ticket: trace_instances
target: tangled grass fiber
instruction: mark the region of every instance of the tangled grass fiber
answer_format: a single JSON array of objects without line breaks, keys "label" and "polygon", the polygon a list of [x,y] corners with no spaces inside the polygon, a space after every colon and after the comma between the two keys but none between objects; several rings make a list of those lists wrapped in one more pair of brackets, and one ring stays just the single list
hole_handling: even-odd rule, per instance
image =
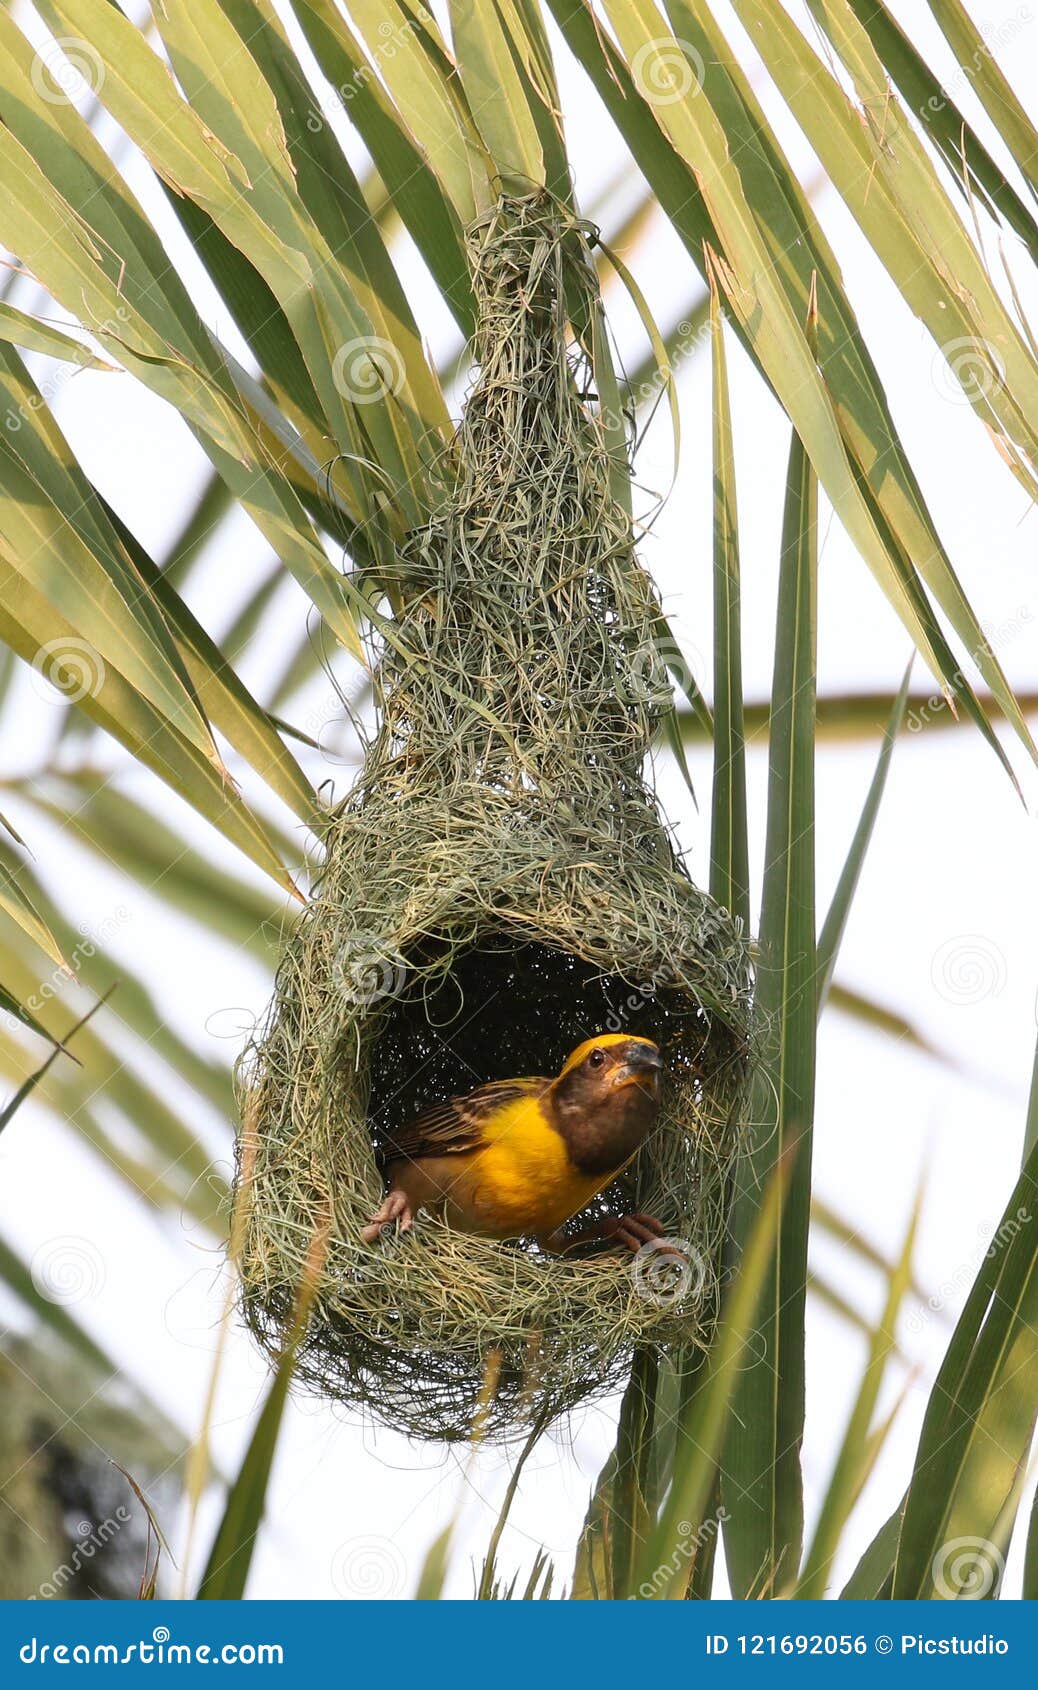
[{"label": "tangled grass fiber", "polygon": [[[318,1216],[331,1214],[331,1239],[298,1372],[316,1388],[412,1435],[452,1440],[469,1435],[477,1406],[485,1436],[507,1438],[617,1384],[637,1343],[665,1348],[701,1341],[714,1298],[727,1178],[744,1089],[750,985],[743,933],[686,875],[642,776],[651,740],[671,691],[659,648],[660,612],[649,579],[635,561],[630,520],[613,497],[601,422],[587,397],[589,365],[568,325],[589,324],[598,302],[587,228],[567,219],[546,195],[502,199],[468,234],[477,303],[476,380],[447,466],[442,507],[402,546],[385,587],[396,613],[374,665],[378,724],[356,786],[327,828],[327,854],[306,915],[284,951],[268,1021],[245,1065],[237,1230],[244,1316],[271,1352],[283,1342]],[[658,1038],[668,1066],[659,1126],[630,1173],[597,1201],[607,1213],[646,1206],[686,1245],[685,1265],[652,1253],[636,1261],[603,1249],[553,1258],[528,1241],[501,1243],[463,1235],[424,1215],[412,1233],[366,1247],[358,1236],[382,1192],[378,1155],[389,1129],[433,1102],[498,1077],[556,1071],[573,1045],[596,1031],[620,1027]]]}]

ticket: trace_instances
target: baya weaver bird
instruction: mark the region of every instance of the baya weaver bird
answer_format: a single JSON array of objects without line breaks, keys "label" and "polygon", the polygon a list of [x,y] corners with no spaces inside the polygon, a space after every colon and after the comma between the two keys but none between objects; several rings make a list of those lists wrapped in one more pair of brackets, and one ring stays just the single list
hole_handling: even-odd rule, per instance
[{"label": "baya weaver bird", "polygon": [[387,1159],[385,1199],[361,1234],[365,1242],[374,1243],[386,1227],[407,1231],[422,1208],[441,1214],[457,1230],[503,1240],[530,1237],[556,1251],[589,1237],[609,1238],[635,1251],[664,1232],[658,1221],[642,1213],[604,1220],[575,1239],[563,1240],[558,1231],[632,1161],[658,1116],[661,1059],[657,1045],[645,1038],[606,1032],[579,1044],[554,1078],[532,1077],[491,1082],[425,1111],[392,1133]]}]

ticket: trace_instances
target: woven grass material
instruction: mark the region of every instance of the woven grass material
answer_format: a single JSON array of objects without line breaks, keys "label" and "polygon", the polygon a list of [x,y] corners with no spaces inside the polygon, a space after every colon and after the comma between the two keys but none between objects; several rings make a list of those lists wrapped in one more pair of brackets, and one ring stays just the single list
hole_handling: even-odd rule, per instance
[{"label": "woven grass material", "polygon": [[[586,394],[589,373],[567,324],[588,320],[598,300],[586,229],[568,222],[545,196],[503,200],[468,235],[480,322],[473,352],[479,372],[447,467],[443,506],[398,554],[389,591],[397,611],[374,670],[378,723],[356,786],[328,829],[326,859],[307,912],[281,959],[270,1017],[245,1066],[237,1225],[244,1315],[271,1351],[282,1341],[317,1217],[331,1207],[334,1231],[299,1372],[319,1390],[418,1437],[467,1437],[486,1380],[483,1435],[505,1437],[616,1385],[636,1343],[695,1343],[714,1298],[713,1272],[745,1078],[749,977],[745,936],[690,879],[676,856],[642,772],[669,684],[658,649],[659,604],[634,554],[630,521],[610,495],[610,465]],[[598,1200],[600,1210],[624,1213],[635,1196],[687,1245],[687,1265],[595,1249],[573,1258],[460,1234],[424,1214],[411,1234],[366,1247],[358,1235],[382,1193],[377,1154],[387,1130],[435,1101],[507,1075],[554,1073],[581,1038],[612,1027],[650,1035],[663,1045],[667,1069],[659,1126],[629,1175]]]}]

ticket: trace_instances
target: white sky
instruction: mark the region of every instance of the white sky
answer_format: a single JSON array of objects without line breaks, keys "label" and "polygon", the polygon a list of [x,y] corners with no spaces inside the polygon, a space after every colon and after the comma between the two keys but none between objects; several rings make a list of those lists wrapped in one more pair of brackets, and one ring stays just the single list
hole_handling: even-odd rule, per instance
[{"label": "white sky", "polygon": [[[906,1015],[949,1059],[932,1061],[833,1012],[823,1020],[819,1056],[816,1188],[887,1252],[898,1247],[921,1177],[927,1191],[916,1271],[944,1308],[904,1325],[904,1349],[915,1380],[857,1519],[856,1553],[901,1496],[930,1382],[1018,1167],[1035,1032],[1036,912],[1033,822],[979,736],[969,731],[902,738],[836,977]],[[507,1460],[486,1452],[472,1469],[453,1453],[410,1445],[311,1398],[291,1406],[249,1594],[303,1597],[408,1593],[427,1546],[457,1508],[462,1509],[450,1594],[471,1592],[466,1554],[479,1552],[508,1479]],[[87,1239],[102,1265],[77,1315],[188,1431],[198,1425],[214,1356],[222,1298],[221,1261],[191,1228],[148,1213],[59,1121],[32,1105],[0,1139],[5,1235],[27,1258],[61,1238]],[[1020,689],[1038,688],[1038,592],[1034,584],[1035,518],[967,405],[951,396],[934,343],[905,309],[833,192],[817,200],[925,494],[983,625],[1008,630],[998,655]],[[42,878],[68,909],[95,926],[118,906],[128,910],[111,946],[151,980],[172,1025],[206,1054],[233,1056],[242,1015],[261,1014],[271,985],[267,971],[66,844],[30,808],[9,806],[31,835]],[[63,387],[55,410],[84,464],[150,549],[161,550],[202,478],[202,456],[174,415],[125,377],[81,374]],[[746,693],[760,700],[770,685],[779,520],[788,428],[734,342],[730,343],[743,570]],[[679,483],[641,552],[708,694],[710,637],[709,368],[700,355],[680,375],[684,451]],[[895,690],[908,654],[906,636],[836,523],[827,525],[821,557],[820,691]],[[565,1578],[589,1491],[612,1439],[613,1408],[592,1408],[534,1453],[502,1546],[502,1564],[527,1567],[543,1542]],[[810,1313],[805,1471],[809,1508],[818,1503],[863,1359],[862,1340],[815,1302]],[[860,809],[878,746],[821,746],[818,757],[818,902],[824,911]],[[233,1470],[268,1375],[250,1342],[236,1330],[228,1343],[213,1429],[219,1462]],[[561,60],[570,138],[585,208],[614,176],[623,154],[579,77]],[[670,322],[700,289],[675,239],[660,218],[635,256],[636,273],[660,319]],[[194,605],[218,636],[266,549],[244,518],[228,555],[213,560]],[[697,751],[690,758],[701,809],[697,816],[674,769],[660,762],[660,791],[698,878],[707,877],[709,759]],[[1002,0],[983,15],[990,39],[1013,20],[1012,50],[999,56],[1022,94],[1033,88],[1038,36],[1031,13]],[[214,859],[248,875],[253,872],[155,781],[136,779],[132,787]],[[840,1251],[823,1241],[816,1262],[868,1314],[878,1313],[883,1286]],[[47,703],[26,687],[3,770],[29,767],[46,732]],[[289,628],[303,629],[304,600],[290,583],[244,677],[255,685]],[[897,0],[895,11],[942,75],[953,64],[922,0]],[[658,417],[637,466],[647,489],[670,482],[670,429]],[[760,884],[766,763],[759,747],[749,756],[754,875]],[[806,181],[814,174],[809,151],[759,74],[755,86]],[[442,347],[444,313],[413,266],[409,273],[429,341]],[[333,711],[320,684],[292,712],[312,733]],[[127,172],[174,245],[173,223],[143,172]],[[959,78],[955,96],[1000,158],[1002,153],[980,107]],[[638,325],[615,299],[620,344],[634,352]],[[348,769],[311,760],[314,778],[348,779]],[[226,1159],[226,1133],[208,1119],[198,1124]],[[1010,745],[1032,809],[1037,782]],[[195,1546],[204,1552],[215,1516],[212,1497]],[[224,310],[203,300],[219,332],[232,335]],[[890,1395],[906,1381],[903,1367],[890,1377]],[[624,189],[605,218],[620,218]]]}]

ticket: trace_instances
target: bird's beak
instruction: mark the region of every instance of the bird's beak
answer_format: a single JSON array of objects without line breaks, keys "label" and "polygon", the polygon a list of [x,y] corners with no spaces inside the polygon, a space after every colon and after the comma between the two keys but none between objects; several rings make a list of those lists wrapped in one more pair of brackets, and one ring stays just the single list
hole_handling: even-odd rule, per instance
[{"label": "bird's beak", "polygon": [[662,1058],[656,1046],[646,1043],[631,1041],[624,1053],[624,1060],[615,1071],[613,1082],[614,1088],[637,1084],[655,1094],[658,1088],[660,1072],[663,1066]]}]

